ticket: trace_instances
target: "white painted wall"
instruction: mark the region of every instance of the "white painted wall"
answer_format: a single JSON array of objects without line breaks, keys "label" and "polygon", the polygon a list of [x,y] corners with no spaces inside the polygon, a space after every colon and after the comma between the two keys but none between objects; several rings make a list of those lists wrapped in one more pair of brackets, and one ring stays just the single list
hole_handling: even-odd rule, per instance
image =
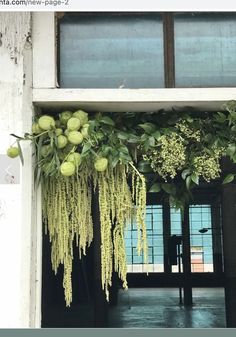
[{"label": "white painted wall", "polygon": [[[0,266],[1,270],[0,285],[0,328],[6,328],[27,327],[35,325],[32,306],[32,281],[34,282],[34,272],[31,261],[34,256],[32,246],[32,239],[34,235],[34,217],[32,213],[32,161],[31,148],[25,144],[24,149],[25,165],[23,170],[20,165],[20,184],[0,184]],[[26,40],[31,28],[31,13],[0,12],[0,31],[2,35],[0,43],[0,154],[4,154],[7,147],[15,140],[8,134],[15,133],[20,135],[30,130],[32,115],[32,99],[31,95],[32,79],[32,54],[30,41]]]}]

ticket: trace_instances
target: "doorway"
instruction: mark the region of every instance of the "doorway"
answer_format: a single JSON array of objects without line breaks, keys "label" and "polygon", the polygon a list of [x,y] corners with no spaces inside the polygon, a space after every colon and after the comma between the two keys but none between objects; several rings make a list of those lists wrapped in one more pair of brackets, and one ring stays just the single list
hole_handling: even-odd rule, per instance
[{"label": "doorway", "polygon": [[[223,293],[224,277],[221,224],[221,213],[220,200],[217,191],[213,191],[201,191],[195,195],[194,202],[190,204],[185,213],[188,218],[187,224],[189,233],[187,239],[181,241],[180,247],[180,265],[170,262],[169,239],[175,235],[183,239],[186,231],[180,211],[171,207],[155,193],[149,193],[147,200],[147,213],[146,218],[148,242],[148,254],[149,264],[147,268],[144,264],[142,256],[138,256],[136,249],[137,234],[133,223],[126,227],[126,247],[128,270],[128,280],[129,290],[125,293],[121,288],[119,282],[114,274],[114,285],[111,291],[111,303],[107,304],[101,298],[101,308],[104,312],[104,322],[99,322],[100,326],[118,327],[120,323],[113,319],[114,315],[118,317],[126,312],[132,316],[132,312],[129,308],[135,308],[143,304],[150,309],[149,305],[160,302],[160,308],[168,294],[170,302],[166,303],[166,316],[168,311],[176,315],[185,314],[182,318],[186,322],[186,327],[190,327],[186,317],[192,320],[199,305],[204,312],[208,309],[212,316],[211,322],[216,322],[215,316],[223,318],[219,322],[224,327],[224,297]],[[62,267],[56,277],[51,270],[50,253],[50,245],[48,241],[48,237],[44,235],[43,244],[43,271],[42,304],[42,327],[92,327],[97,326],[95,311],[96,293],[94,284],[95,276],[94,244],[88,250],[87,255],[80,259],[75,249],[72,279],[73,281],[73,301],[70,308],[65,307],[62,283],[63,273]],[[187,249],[189,253],[189,273],[186,272],[184,253]],[[180,287],[183,300],[183,304],[193,304],[188,306],[180,305]],[[163,327],[165,320],[161,323],[157,321],[153,323],[157,327]],[[215,297],[216,301],[209,308],[209,301]],[[135,322],[129,321],[130,327],[135,327]],[[187,303],[184,302],[187,295]],[[155,316],[158,317],[158,309]]]}]

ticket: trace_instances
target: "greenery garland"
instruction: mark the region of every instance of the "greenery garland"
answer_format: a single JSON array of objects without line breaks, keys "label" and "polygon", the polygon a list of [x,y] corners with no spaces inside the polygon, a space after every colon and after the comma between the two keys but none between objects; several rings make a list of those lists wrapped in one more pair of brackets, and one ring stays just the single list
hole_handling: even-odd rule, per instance
[{"label": "greenery garland", "polygon": [[178,111],[164,111],[145,113],[132,113],[88,114],[81,110],[73,112],[65,111],[54,116],[38,114],[35,118],[32,128],[32,134],[28,133],[21,137],[15,135],[17,144],[8,149],[7,154],[13,158],[19,155],[23,161],[20,142],[24,140],[31,140],[36,150],[35,184],[42,183],[42,192],[43,218],[51,245],[51,256],[52,268],[56,274],[60,264],[64,265],[64,274],[63,283],[66,305],[70,305],[72,301],[72,285],[71,278],[73,255],[73,243],[78,247],[79,255],[85,254],[93,239],[92,204],[92,196],[94,189],[98,190],[101,230],[101,275],[102,285],[108,301],[113,271],[117,272],[125,288],[127,288],[126,276],[127,272],[124,233],[126,228],[132,221],[136,222],[138,235],[137,249],[139,254],[144,254],[144,263],[147,263],[147,243],[145,219],[146,199],[146,190],[157,193],[161,192],[168,195],[171,205],[182,209],[191,196],[191,190],[202,181],[209,182],[216,179],[222,179],[224,183],[233,182],[235,175],[234,171],[223,177],[221,161],[225,156],[236,164],[236,102],[230,101],[221,112]]},{"label": "greenery garland", "polygon": [[79,248],[79,254],[86,254],[86,250],[90,245],[93,239],[93,227],[91,213],[91,187],[87,178],[86,174],[82,173],[76,176],[70,177],[47,177],[42,180],[42,201],[43,219],[46,226],[46,232],[48,231],[51,244],[51,256],[52,268],[56,274],[60,264],[64,265],[64,275],[63,284],[65,291],[65,296],[66,304],[70,305],[72,298],[72,289],[71,278],[73,254],[73,245],[74,241]]}]

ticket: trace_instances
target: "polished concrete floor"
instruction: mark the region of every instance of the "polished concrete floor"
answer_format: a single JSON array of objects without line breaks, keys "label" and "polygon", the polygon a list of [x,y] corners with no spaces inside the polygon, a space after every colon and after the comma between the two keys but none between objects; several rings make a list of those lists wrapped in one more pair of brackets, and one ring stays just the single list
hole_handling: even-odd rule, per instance
[{"label": "polished concrete floor", "polygon": [[118,300],[118,305],[110,309],[109,322],[109,327],[130,328],[222,328],[226,327],[225,319],[224,296],[224,288],[193,288],[193,300],[194,304],[190,307],[186,307],[179,305],[179,290],[171,288],[148,288],[146,289],[134,288],[127,291],[120,290]]}]

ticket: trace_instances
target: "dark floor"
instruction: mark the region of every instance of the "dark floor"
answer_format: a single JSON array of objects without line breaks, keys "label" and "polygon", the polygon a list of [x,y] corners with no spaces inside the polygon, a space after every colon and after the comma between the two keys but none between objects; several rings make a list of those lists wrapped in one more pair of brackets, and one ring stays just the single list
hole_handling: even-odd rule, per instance
[{"label": "dark floor", "polygon": [[151,288],[144,289],[138,288],[134,288],[127,291],[120,291],[119,294],[118,306],[110,309],[109,323],[110,327],[131,328],[222,328],[226,327],[225,319],[224,298],[224,288],[193,288],[193,301],[194,303],[192,307],[179,306],[179,290],[171,288],[161,288],[157,289]]}]

